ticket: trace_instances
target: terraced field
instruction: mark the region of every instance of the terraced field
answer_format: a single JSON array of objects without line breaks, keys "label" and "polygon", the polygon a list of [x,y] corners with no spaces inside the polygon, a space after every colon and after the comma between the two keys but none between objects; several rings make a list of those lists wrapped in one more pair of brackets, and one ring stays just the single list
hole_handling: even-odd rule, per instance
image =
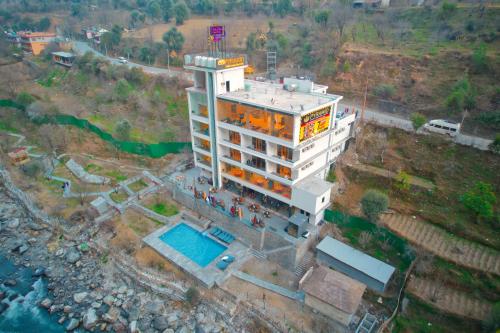
[{"label": "terraced field", "polygon": [[432,280],[415,277],[412,277],[408,283],[406,290],[423,301],[432,305],[445,312],[460,316],[479,320],[483,320],[490,312],[492,306],[489,302],[469,297],[469,295],[463,292],[458,291],[454,289],[448,288]]},{"label": "terraced field", "polygon": [[500,275],[500,253],[495,250],[449,234],[444,230],[424,221],[407,216],[396,214],[385,214],[381,217],[381,221],[391,230],[402,237],[432,253],[444,259],[465,267],[493,274]]}]

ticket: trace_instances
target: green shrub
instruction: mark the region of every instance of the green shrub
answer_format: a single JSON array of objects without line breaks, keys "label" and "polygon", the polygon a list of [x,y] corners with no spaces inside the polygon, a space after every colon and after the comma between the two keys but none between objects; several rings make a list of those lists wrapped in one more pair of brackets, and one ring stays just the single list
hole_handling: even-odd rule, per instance
[{"label": "green shrub", "polygon": [[185,294],[186,300],[189,304],[193,306],[198,304],[200,300],[200,294],[198,290],[194,287],[190,287],[186,292]]},{"label": "green shrub", "polygon": [[395,88],[393,85],[387,84],[380,84],[374,88],[374,94],[382,98],[389,98],[395,95]]},{"label": "green shrub", "polygon": [[374,189],[371,189],[366,191],[361,200],[361,204],[363,213],[370,221],[375,222],[377,221],[380,214],[385,211],[388,207],[389,200],[386,194]]},{"label": "green shrub", "polygon": [[41,172],[42,171],[42,167],[39,162],[35,161],[34,161],[22,166],[21,169],[25,175],[26,175],[32,178],[36,178]]},{"label": "green shrub", "polygon": [[472,60],[473,66],[475,71],[479,73],[487,70],[489,66],[488,65],[487,57],[486,52],[486,45],[482,42],[474,51],[472,55]]},{"label": "green shrub", "polygon": [[18,94],[15,101],[19,104],[25,107],[29,106],[31,104],[35,101],[35,99],[32,95],[28,93],[23,91]]},{"label": "green shrub", "polygon": [[489,145],[489,148],[492,152],[496,154],[500,154],[500,134],[496,134],[494,141]]},{"label": "green shrub", "polygon": [[414,130],[417,130],[424,125],[427,121],[426,117],[423,115],[419,113],[412,113],[410,117]]},{"label": "green shrub", "polygon": [[466,192],[461,198],[461,200],[465,207],[466,208],[475,214],[477,219],[485,218],[488,219],[494,217],[494,212],[493,207],[497,200],[491,184],[486,183],[482,182],[476,182],[473,188]]}]

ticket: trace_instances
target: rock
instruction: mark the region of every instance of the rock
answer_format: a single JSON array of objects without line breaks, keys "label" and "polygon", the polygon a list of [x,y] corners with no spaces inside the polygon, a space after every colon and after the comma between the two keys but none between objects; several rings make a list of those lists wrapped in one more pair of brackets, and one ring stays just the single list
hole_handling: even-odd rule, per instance
[{"label": "rock", "polygon": [[80,303],[87,297],[88,293],[86,292],[81,292],[73,295],[73,298],[75,302],[79,304]]},{"label": "rock", "polygon": [[50,308],[52,304],[52,300],[48,298],[45,298],[45,299],[41,301],[40,305],[45,308],[48,309]]},{"label": "rock", "polygon": [[177,322],[178,318],[177,314],[173,313],[174,314],[170,314],[167,319],[169,324],[171,325]]},{"label": "rock", "polygon": [[80,322],[80,321],[74,318],[72,318],[68,324],[66,328],[66,331],[72,331],[76,329],[79,326]]},{"label": "rock", "polygon": [[59,324],[62,325],[66,319],[65,315],[64,317],[63,315],[58,321]]},{"label": "rock", "polygon": [[98,302],[92,302],[91,305],[94,309],[99,309],[102,305],[102,303]]},{"label": "rock", "polygon": [[91,308],[89,308],[83,317],[83,325],[85,329],[90,330],[94,328],[97,323],[98,319],[95,309]]},{"label": "rock", "polygon": [[160,301],[154,301],[146,303],[145,308],[146,312],[148,312],[154,315],[160,315],[163,311],[163,307],[164,309],[163,303]]},{"label": "rock", "polygon": [[1,302],[3,303],[0,303],[0,314],[2,314],[9,306],[9,304],[5,303]]},{"label": "rock", "polygon": [[122,286],[118,289],[118,293],[121,294],[125,294],[127,292],[127,288],[126,286]]},{"label": "rock", "polygon": [[178,333],[189,333],[190,331],[188,327],[184,326],[182,326],[178,331]]},{"label": "rock", "polygon": [[9,221],[8,220],[7,227],[11,229],[15,229],[19,227],[20,223],[19,218],[15,218],[13,219]]},{"label": "rock", "polygon": [[117,321],[117,322],[113,324],[113,332],[118,333],[126,333],[127,331],[127,325],[125,325]]},{"label": "rock", "polygon": [[24,244],[20,246],[18,250],[20,254],[24,254],[27,250],[28,252],[29,246],[28,244]]},{"label": "rock", "polygon": [[0,301],[4,299],[6,294],[5,293],[4,291],[0,291]]},{"label": "rock", "polygon": [[40,231],[45,229],[45,227],[37,224],[33,222],[30,222],[27,224],[28,228],[29,228],[34,231]]},{"label": "rock", "polygon": [[161,331],[163,331],[169,327],[169,324],[167,318],[163,316],[158,316],[154,318],[153,322],[153,326],[156,330]]},{"label": "rock", "polygon": [[126,292],[127,297],[132,297],[134,294],[134,290],[132,289],[127,290],[127,294]]},{"label": "rock", "polygon": [[132,333],[137,333],[139,332],[138,328],[138,324],[136,320],[135,320],[131,322],[130,323],[129,328],[129,332]]},{"label": "rock", "polygon": [[117,320],[120,313],[120,311],[119,309],[115,307],[111,307],[105,315],[104,313],[103,320],[109,323],[115,323]]},{"label": "rock", "polygon": [[41,267],[40,267],[36,269],[33,275],[33,276],[38,277],[44,276],[46,272],[45,268]]},{"label": "rock", "polygon": [[204,313],[200,312],[196,314],[196,321],[200,323],[203,323],[205,319],[205,317]]},{"label": "rock", "polygon": [[8,279],[4,281],[4,285],[7,286],[16,286],[17,282],[16,280],[12,279]]},{"label": "rock", "polygon": [[81,256],[78,250],[74,248],[70,248],[70,249],[66,254],[66,261],[72,264],[74,264],[79,260]]},{"label": "rock", "polygon": [[57,257],[60,257],[64,255],[65,253],[64,249],[61,248],[57,250],[55,254]]},{"label": "rock", "polygon": [[63,312],[66,313],[70,313],[72,311],[72,307],[68,305],[66,305],[65,307],[64,305]]},{"label": "rock", "polygon": [[164,330],[163,333],[174,333],[176,332],[172,329],[170,328],[168,328]]},{"label": "rock", "polygon": [[107,296],[103,298],[103,302],[109,306],[112,306],[115,301],[115,298],[111,295],[107,295]]}]

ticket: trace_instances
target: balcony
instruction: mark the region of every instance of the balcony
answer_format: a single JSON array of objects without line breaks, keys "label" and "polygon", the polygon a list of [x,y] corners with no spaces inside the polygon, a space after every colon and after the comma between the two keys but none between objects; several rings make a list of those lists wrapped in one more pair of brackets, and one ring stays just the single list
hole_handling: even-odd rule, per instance
[{"label": "balcony", "polygon": [[238,178],[248,183],[261,188],[289,199],[291,198],[291,187],[274,180],[268,179],[265,177],[256,173],[233,166],[229,164],[225,163],[222,172],[234,177]]}]

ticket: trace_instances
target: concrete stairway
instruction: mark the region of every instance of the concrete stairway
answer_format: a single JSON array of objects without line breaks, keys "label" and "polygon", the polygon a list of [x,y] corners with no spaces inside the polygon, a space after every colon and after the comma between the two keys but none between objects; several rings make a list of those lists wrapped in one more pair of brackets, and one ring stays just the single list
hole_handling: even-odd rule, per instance
[{"label": "concrete stairway", "polygon": [[258,259],[263,261],[267,259],[267,257],[263,252],[250,248],[249,251],[252,255]]},{"label": "concrete stairway", "polygon": [[295,273],[295,274],[298,278],[302,278],[302,276],[306,273],[309,268],[313,266],[314,262],[314,255],[312,252],[308,251],[304,256],[302,260],[296,268]]}]

